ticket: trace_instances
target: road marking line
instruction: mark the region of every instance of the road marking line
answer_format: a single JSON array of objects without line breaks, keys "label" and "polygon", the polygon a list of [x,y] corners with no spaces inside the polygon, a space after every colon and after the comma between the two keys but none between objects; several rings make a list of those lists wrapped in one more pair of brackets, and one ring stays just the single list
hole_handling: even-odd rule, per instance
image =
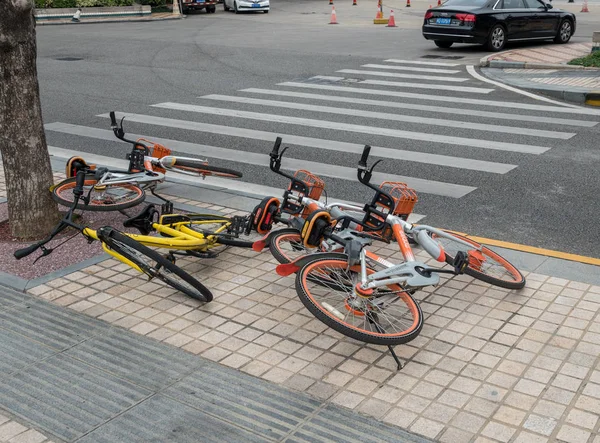
[{"label": "road marking line", "polygon": [[277,85],[299,88],[346,92],[357,94],[372,95],[380,95],[390,97],[408,98],[441,102],[445,102],[470,104],[478,106],[488,106],[548,112],[554,112],[571,114],[596,115],[594,110],[589,110],[585,108],[567,108],[563,107],[499,101],[447,96],[439,95],[429,95],[417,93],[404,92],[352,87],[346,86],[313,84],[298,82],[282,82]]},{"label": "road marking line", "polygon": [[542,248],[535,247],[514,243],[497,240],[456,232],[457,234],[462,235],[479,243],[492,246],[501,247],[507,249],[516,250],[522,252],[526,252],[534,254],[562,259],[600,266],[600,259],[586,256]]},{"label": "road marking line", "polygon": [[[177,181],[183,181],[196,186],[211,188],[217,188],[216,191],[220,191],[220,188],[242,192],[246,194],[258,194],[255,196],[278,196],[282,194],[282,188],[277,188],[244,181],[238,179],[234,180],[217,177],[209,177],[205,183],[199,184],[198,178],[192,178],[188,175],[178,173],[175,169],[167,172],[166,180],[169,181],[172,175],[176,176]],[[129,163],[128,161],[100,155],[87,153],[83,153],[79,151],[61,148],[53,146],[48,146],[49,153],[52,157],[67,159],[73,156],[79,156],[83,155],[88,162],[98,164],[112,168],[121,169],[127,169]],[[414,213],[409,214],[408,223],[416,223],[427,216],[420,214]],[[329,200],[361,207],[365,203],[360,203],[337,199],[332,199],[330,195]],[[281,165],[283,169],[286,169],[285,165]],[[231,199],[237,196],[232,194]]]},{"label": "road marking line", "polygon": [[[360,66],[363,67],[368,68],[387,69],[398,70],[430,73],[449,74],[455,74],[461,72],[460,70],[439,69],[431,68],[415,67],[399,66],[376,64],[366,64]],[[337,72],[342,72],[341,70]]]},{"label": "road marking line", "polygon": [[463,146],[467,146],[524,153],[540,154],[551,148],[531,145],[450,136],[431,134],[426,133],[350,124],[320,120],[277,115],[210,107],[173,103],[168,102],[152,105],[153,107],[217,115],[250,119],[266,122],[282,123],[326,129],[337,130],[392,137],[409,139]]},{"label": "road marking line", "polygon": [[446,66],[451,67],[460,66],[460,63],[437,62],[429,61],[404,60],[398,59],[387,59],[383,61],[386,62],[391,63],[414,64],[420,65],[441,66]]},{"label": "road marking line", "polygon": [[437,81],[454,82],[459,83],[464,82],[470,79],[461,77],[435,76],[425,75],[414,73],[416,74],[406,74],[389,72],[375,71],[369,71],[349,69],[343,69],[335,72],[338,72],[347,74],[368,75],[375,76],[388,77],[410,79]]},{"label": "road marking line", "polygon": [[[231,149],[220,147],[184,142],[145,135],[133,134],[128,134],[132,139],[145,138],[167,146],[175,152],[179,152],[242,163],[268,167],[270,156],[266,154]],[[398,175],[375,172],[374,177],[374,182],[383,182],[384,180],[404,182],[420,192],[455,198],[460,198],[476,189],[475,187],[461,185]],[[290,170],[307,169],[319,176],[337,178],[356,182],[356,168],[347,167],[304,160],[295,159],[288,156],[285,160],[283,168]],[[51,127],[62,128],[78,135],[105,140],[115,140],[112,130],[104,130],[95,128],[63,124],[59,124]],[[129,115],[118,113],[119,118]]]},{"label": "road marking line", "polygon": [[503,126],[495,124],[487,124],[466,122],[457,120],[447,120],[436,118],[427,118],[423,117],[398,114],[392,114],[356,109],[339,108],[335,107],[314,105],[300,103],[271,100],[257,99],[245,97],[230,96],[215,94],[201,96],[202,99],[237,103],[252,104],[298,110],[305,110],[314,112],[370,118],[382,120],[395,121],[453,128],[460,128],[465,129],[540,137],[560,139],[569,139],[576,135],[575,133],[541,130],[510,126]]},{"label": "road marking line", "polygon": [[378,80],[364,80],[357,83],[363,84],[378,85],[409,88],[425,89],[446,90],[457,92],[463,92],[487,94],[495,90],[493,89],[489,89],[473,87],[466,87],[450,85],[428,84],[404,82],[398,82]]},{"label": "road marking line", "polygon": [[[363,144],[313,138],[275,132],[271,132],[228,126],[210,124],[199,122],[190,122],[165,118],[135,114],[128,114],[128,121],[166,127],[183,129],[222,135],[272,142],[280,135],[287,144],[295,145],[346,153],[361,154],[364,148]],[[378,156],[395,160],[428,164],[454,168],[501,174],[505,174],[517,167],[516,165],[480,160],[414,151],[410,151],[373,146],[372,153]],[[46,130],[71,133],[75,127],[58,123],[46,124]]]},{"label": "road marking line", "polygon": [[596,111],[582,108],[577,106],[564,103],[550,99],[525,91],[506,85],[502,83],[491,80],[477,73],[473,66],[467,66],[467,72],[475,78],[481,81],[498,86],[516,93],[538,100],[550,103],[561,105],[564,107],[579,111],[579,113],[590,115],[600,115],[600,111]]},{"label": "road marking line", "polygon": [[541,123],[587,127],[593,127],[599,123],[593,121],[565,119],[539,116],[501,113],[468,109],[424,105],[402,102],[389,102],[385,101],[368,99],[307,93],[288,91],[274,90],[255,88],[247,88],[239,91],[249,93],[302,98],[334,102],[358,104],[370,105],[378,107],[427,111],[457,115],[468,115],[480,117],[488,117],[496,119],[527,121]]}]

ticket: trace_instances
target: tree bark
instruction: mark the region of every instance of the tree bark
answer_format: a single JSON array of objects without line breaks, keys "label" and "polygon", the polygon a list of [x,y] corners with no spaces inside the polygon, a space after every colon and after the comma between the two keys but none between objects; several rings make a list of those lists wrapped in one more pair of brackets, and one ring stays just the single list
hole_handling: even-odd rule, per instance
[{"label": "tree bark", "polygon": [[53,182],[51,165],[44,131],[37,74],[36,59],[37,54],[33,0],[0,0],[0,153],[2,157],[7,189],[9,222],[13,236],[23,238],[39,237],[47,233],[56,222],[58,215],[58,209],[50,194],[49,189]]}]

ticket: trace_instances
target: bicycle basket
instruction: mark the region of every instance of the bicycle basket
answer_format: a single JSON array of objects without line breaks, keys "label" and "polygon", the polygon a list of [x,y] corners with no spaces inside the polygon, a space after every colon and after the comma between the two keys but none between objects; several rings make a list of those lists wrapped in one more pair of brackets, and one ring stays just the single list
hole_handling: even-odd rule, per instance
[{"label": "bicycle basket", "polygon": [[[172,151],[164,146],[146,139],[141,138],[136,141],[141,142],[145,142],[150,149],[150,153],[151,157],[159,159],[164,157],[170,155]],[[153,171],[162,173],[166,173],[166,169],[162,168],[158,166],[153,166]]]},{"label": "bicycle basket", "polygon": [[[414,189],[408,187],[405,183],[397,182],[383,182],[379,187],[394,199],[394,208],[392,213],[406,221],[418,200],[417,194]],[[382,236],[385,240],[389,241],[393,238],[391,227],[386,225],[378,234]]]},{"label": "bicycle basket", "polygon": [[[297,170],[294,175],[294,179],[303,183],[306,188],[306,192],[301,192],[301,195],[318,201],[324,189],[325,185],[324,181],[319,177],[306,170]],[[301,216],[303,218],[307,218],[310,212],[307,208],[303,208]],[[287,189],[290,191],[298,190],[292,181]]]}]

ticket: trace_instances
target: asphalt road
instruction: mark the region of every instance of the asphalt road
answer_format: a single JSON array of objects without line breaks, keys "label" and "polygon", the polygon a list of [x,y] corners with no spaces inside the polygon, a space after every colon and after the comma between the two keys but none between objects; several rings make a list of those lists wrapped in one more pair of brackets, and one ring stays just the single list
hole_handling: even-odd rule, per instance
[{"label": "asphalt road", "polygon": [[597,226],[598,210],[599,115],[573,112],[566,107],[543,103],[473,78],[466,68],[485,54],[482,48],[463,45],[445,52],[422,38],[419,28],[423,4],[397,14],[398,29],[385,29],[363,20],[371,8],[337,5],[339,26],[327,26],[329,10],[321,1],[290,2],[278,0],[270,14],[263,14],[199,13],[177,21],[52,26],[38,27],[39,77],[49,146],[122,158],[128,149],[112,137],[105,114],[111,110],[134,115],[126,120],[127,132],[167,140],[176,153],[209,158],[211,163],[243,171],[245,182],[278,187],[286,183],[267,169],[266,157],[277,134],[292,141],[288,163],[316,171],[326,180],[329,197],[364,202],[371,193],[352,178],[362,144],[372,144],[374,158],[385,157],[378,178],[401,179],[418,188],[420,201],[415,209],[428,224],[517,243],[600,257],[600,230]]}]

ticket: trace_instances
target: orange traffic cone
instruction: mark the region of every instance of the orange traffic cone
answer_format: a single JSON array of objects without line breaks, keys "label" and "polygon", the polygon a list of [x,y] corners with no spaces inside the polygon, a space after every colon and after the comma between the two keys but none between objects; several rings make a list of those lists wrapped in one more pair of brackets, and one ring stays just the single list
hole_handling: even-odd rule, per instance
[{"label": "orange traffic cone", "polygon": [[394,12],[392,9],[390,12],[390,15],[387,27],[396,27],[395,21]]},{"label": "orange traffic cone", "polygon": [[407,0],[406,7],[411,7],[410,0]]},{"label": "orange traffic cone", "polygon": [[338,24],[335,10],[335,6],[332,6],[332,8],[331,19],[329,24]]},{"label": "orange traffic cone", "polygon": [[357,0],[353,0],[353,1],[352,5],[355,6],[357,6]]},{"label": "orange traffic cone", "polygon": [[329,0],[329,5],[333,5],[333,3],[334,5],[333,0]]},{"label": "orange traffic cone", "polygon": [[583,6],[581,12],[590,12],[588,8],[588,1],[586,0],[584,0]]}]

